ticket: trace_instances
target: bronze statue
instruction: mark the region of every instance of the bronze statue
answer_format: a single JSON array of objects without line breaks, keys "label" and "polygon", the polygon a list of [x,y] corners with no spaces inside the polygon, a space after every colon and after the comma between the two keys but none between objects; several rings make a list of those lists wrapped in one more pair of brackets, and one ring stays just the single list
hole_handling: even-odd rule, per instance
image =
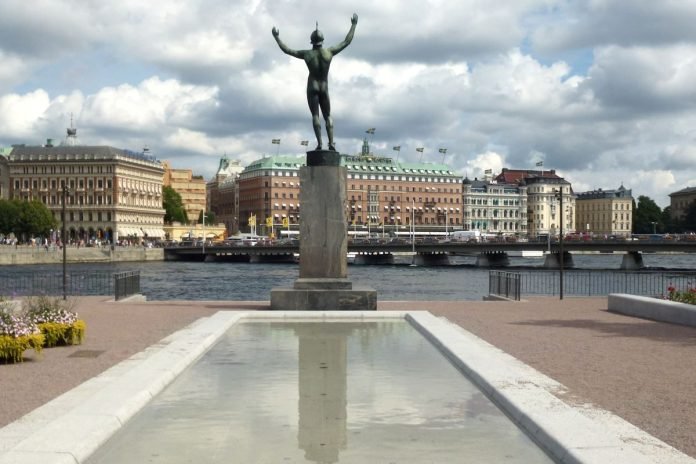
[{"label": "bronze statue", "polygon": [[273,26],[272,33],[276,41],[283,52],[294,57],[304,60],[309,71],[307,86],[307,100],[312,115],[313,127],[318,144],[316,150],[322,150],[321,126],[319,116],[319,108],[325,120],[329,146],[329,150],[335,151],[333,135],[333,123],[330,112],[330,102],[328,88],[328,76],[330,64],[333,57],[344,49],[351,43],[358,20],[358,16],[354,13],[351,19],[351,27],[345,39],[338,44],[327,49],[322,48],[324,37],[317,27],[310,37],[312,50],[293,50],[286,46],[279,38],[279,30]]}]

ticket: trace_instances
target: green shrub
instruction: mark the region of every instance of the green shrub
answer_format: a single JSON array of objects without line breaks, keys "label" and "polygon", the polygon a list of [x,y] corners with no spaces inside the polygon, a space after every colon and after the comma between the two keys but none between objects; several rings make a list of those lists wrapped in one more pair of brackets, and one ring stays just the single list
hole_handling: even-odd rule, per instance
[{"label": "green shrub", "polygon": [[77,345],[83,343],[86,326],[85,321],[77,319],[74,323],[70,324],[51,322],[38,323],[38,327],[44,336],[44,347],[52,347],[62,345]]},{"label": "green shrub", "polygon": [[41,354],[44,341],[44,336],[40,332],[28,335],[23,335],[18,337],[2,334],[0,334],[0,361],[9,362],[23,362],[23,353],[28,349],[33,349],[37,355]]}]

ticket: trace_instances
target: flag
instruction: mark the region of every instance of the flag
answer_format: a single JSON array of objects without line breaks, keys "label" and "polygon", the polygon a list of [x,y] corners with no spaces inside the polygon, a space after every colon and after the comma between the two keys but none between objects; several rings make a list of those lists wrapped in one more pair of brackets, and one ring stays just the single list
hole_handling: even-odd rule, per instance
[{"label": "flag", "polygon": [[376,128],[372,127],[374,128],[368,128],[370,129],[366,130],[366,133],[370,134],[374,134],[376,129]]},{"label": "flag", "polygon": [[256,226],[256,216],[252,214],[252,215],[249,216],[249,225],[252,226]]},{"label": "flag", "polygon": [[272,144],[280,144],[280,141],[282,140],[278,139],[272,139]]},{"label": "flag", "polygon": [[286,217],[285,216],[282,220],[282,223],[283,227],[289,227],[289,219]]},{"label": "flag", "polygon": [[266,219],[266,226],[271,227],[273,226],[273,218],[270,216],[269,215]]},{"label": "flag", "polygon": [[486,169],[484,172],[484,174],[492,174],[492,169]]},{"label": "flag", "polygon": [[421,153],[424,151],[424,147],[419,147],[421,148],[416,148],[417,153],[418,152],[422,152]]},{"label": "flag", "polygon": [[308,146],[308,142],[307,140],[303,140],[302,142],[301,140],[301,145],[304,146]]},{"label": "flag", "polygon": [[536,163],[536,166],[539,167],[543,166],[543,161],[540,161]]},{"label": "flag", "polygon": [[394,146],[393,149],[395,151],[400,151],[401,146]]},{"label": "flag", "polygon": [[443,153],[443,154],[447,152],[447,149],[445,148],[441,148],[437,151],[439,151],[439,153]]}]

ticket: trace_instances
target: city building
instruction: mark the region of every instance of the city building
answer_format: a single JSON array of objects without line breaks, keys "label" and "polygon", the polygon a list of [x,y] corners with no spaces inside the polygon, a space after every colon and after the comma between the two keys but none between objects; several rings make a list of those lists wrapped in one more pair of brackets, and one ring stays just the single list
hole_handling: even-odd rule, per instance
[{"label": "city building", "polygon": [[164,170],[163,185],[173,188],[181,197],[183,206],[189,222],[194,223],[198,222],[201,213],[206,207],[206,183],[203,176],[193,175],[192,170],[188,169],[173,169],[168,161],[163,161]]},{"label": "city building", "polygon": [[[452,172],[447,165],[434,163],[405,163],[371,153],[366,139],[359,155],[342,155],[341,164],[347,168],[346,193],[346,219],[350,230],[370,232],[379,230],[396,231],[409,229],[412,223],[420,230],[443,231],[461,227],[461,177]],[[247,166],[238,178],[239,217],[240,228],[246,230],[250,228],[249,218],[255,216],[259,232],[267,234],[267,220],[276,229],[281,228],[298,229],[300,210],[299,194],[300,190],[299,169],[305,162],[305,155],[295,156],[280,155],[263,157]]]},{"label": "city building", "polygon": [[527,214],[527,188],[525,183],[502,183],[489,179],[482,180],[465,178],[462,184],[463,230],[477,230],[484,233],[522,236],[526,236],[528,223]]},{"label": "city building", "polygon": [[[495,178],[496,182],[504,184],[512,184],[525,185],[527,194],[527,234],[531,237],[559,234],[562,226],[563,234],[575,232],[575,197],[570,183],[556,174],[555,170],[516,170],[503,168],[502,172]],[[563,211],[559,213],[562,204]]]},{"label": "city building", "polygon": [[632,217],[633,199],[630,190],[621,185],[617,190],[607,190],[599,189],[586,192],[578,193],[576,197],[576,219],[579,232],[603,235],[610,235],[629,236],[632,231]]},{"label": "city building", "polygon": [[44,146],[15,146],[2,162],[0,169],[3,173],[7,170],[7,199],[38,200],[45,204],[62,227],[61,214],[65,203],[67,237],[73,240],[86,240],[96,239],[113,241],[129,238],[135,239],[163,237],[162,179],[164,171],[160,162],[150,155],[106,146],[87,146],[77,144],[76,129],[70,128],[65,142],[56,147],[50,138]]},{"label": "city building", "polygon": [[12,147],[0,147],[0,199],[8,199],[9,195],[9,175],[8,158],[12,151]]},{"label": "city building", "polygon": [[670,200],[670,214],[672,219],[678,220],[683,219],[689,207],[696,199],[696,187],[686,187],[686,188],[669,194]]},{"label": "city building", "polygon": [[244,169],[239,160],[229,160],[225,154],[220,161],[218,169],[214,177],[206,184],[207,196],[207,210],[215,214],[216,221],[225,225],[228,234],[235,234],[239,231],[237,211],[238,211],[238,194],[237,190],[238,186],[237,179]]}]

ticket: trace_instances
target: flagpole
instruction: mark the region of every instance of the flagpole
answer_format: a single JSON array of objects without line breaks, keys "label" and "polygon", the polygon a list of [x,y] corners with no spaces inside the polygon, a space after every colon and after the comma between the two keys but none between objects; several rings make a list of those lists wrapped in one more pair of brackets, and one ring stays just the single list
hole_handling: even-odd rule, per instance
[{"label": "flagpole", "polygon": [[424,147],[419,147],[415,150],[421,154],[419,160],[419,162],[422,162],[422,158],[424,150]]},{"label": "flagpole", "polygon": [[399,145],[400,146],[395,146],[394,145],[393,150],[397,152],[397,156],[396,160],[398,163],[398,160],[400,152],[401,146]]},{"label": "flagpole", "polygon": [[446,156],[447,148],[441,148],[437,151],[440,151],[438,152],[443,154],[441,163],[445,164],[444,163],[444,161]]}]

